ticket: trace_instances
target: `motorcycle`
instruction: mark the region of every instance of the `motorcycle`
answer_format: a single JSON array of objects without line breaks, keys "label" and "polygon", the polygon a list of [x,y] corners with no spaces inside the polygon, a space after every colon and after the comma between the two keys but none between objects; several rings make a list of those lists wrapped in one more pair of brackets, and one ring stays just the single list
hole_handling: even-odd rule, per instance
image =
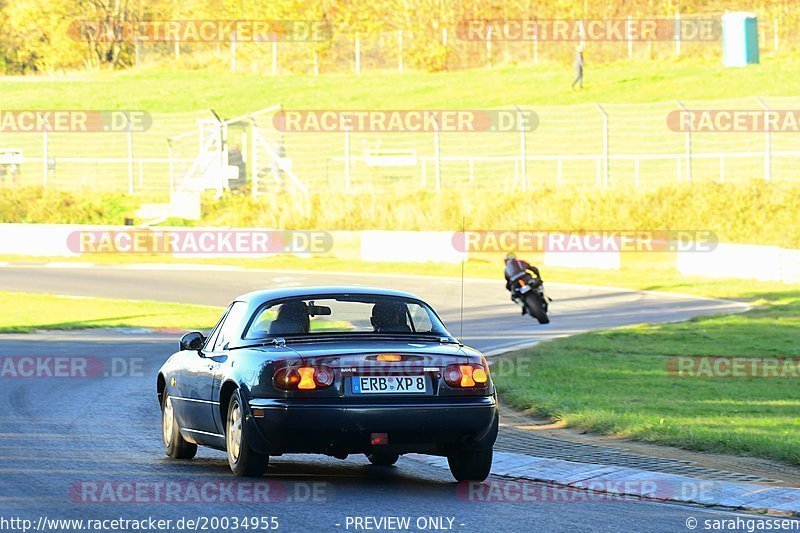
[{"label": "motorcycle", "polygon": [[526,272],[524,275],[517,279],[512,284],[511,296],[513,301],[519,305],[523,310],[523,314],[527,313],[534,318],[541,324],[546,324],[550,322],[548,315],[547,316],[549,298],[544,294],[543,283],[541,279]]}]

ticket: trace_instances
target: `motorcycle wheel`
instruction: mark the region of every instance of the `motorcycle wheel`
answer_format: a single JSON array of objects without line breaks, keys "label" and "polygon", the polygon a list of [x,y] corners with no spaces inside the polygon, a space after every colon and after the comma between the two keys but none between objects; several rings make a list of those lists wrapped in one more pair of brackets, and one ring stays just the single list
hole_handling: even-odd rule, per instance
[{"label": "motorcycle wheel", "polygon": [[524,301],[529,314],[533,317],[537,319],[540,324],[545,324],[549,323],[549,318],[541,301],[535,294],[527,294]]}]

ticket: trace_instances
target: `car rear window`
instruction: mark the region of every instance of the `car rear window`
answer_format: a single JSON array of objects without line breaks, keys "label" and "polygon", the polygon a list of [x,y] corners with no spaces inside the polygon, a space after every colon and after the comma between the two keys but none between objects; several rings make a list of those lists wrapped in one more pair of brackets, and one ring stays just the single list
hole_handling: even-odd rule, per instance
[{"label": "car rear window", "polygon": [[270,337],[345,334],[397,334],[449,336],[445,328],[430,307],[421,302],[404,298],[362,295],[358,296],[337,296],[290,298],[271,303],[257,310],[244,338],[251,339]]}]

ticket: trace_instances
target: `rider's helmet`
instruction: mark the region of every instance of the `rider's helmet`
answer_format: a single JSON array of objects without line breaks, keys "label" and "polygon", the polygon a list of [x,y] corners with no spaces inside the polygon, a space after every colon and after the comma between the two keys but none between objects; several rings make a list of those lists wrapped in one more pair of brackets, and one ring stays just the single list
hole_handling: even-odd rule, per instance
[{"label": "rider's helmet", "polygon": [[508,261],[512,259],[516,259],[516,254],[512,252],[507,252],[503,261],[507,263]]}]

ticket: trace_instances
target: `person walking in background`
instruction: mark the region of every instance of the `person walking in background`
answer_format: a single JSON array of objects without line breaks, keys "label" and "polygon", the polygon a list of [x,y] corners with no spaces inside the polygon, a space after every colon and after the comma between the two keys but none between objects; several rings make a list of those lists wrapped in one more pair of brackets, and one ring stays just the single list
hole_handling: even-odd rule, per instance
[{"label": "person walking in background", "polygon": [[574,89],[576,84],[579,84],[579,88],[582,89],[583,87],[584,60],[583,57],[583,45],[579,44],[576,48],[574,60],[573,65],[576,73],[576,77],[572,84],[571,88]]}]

